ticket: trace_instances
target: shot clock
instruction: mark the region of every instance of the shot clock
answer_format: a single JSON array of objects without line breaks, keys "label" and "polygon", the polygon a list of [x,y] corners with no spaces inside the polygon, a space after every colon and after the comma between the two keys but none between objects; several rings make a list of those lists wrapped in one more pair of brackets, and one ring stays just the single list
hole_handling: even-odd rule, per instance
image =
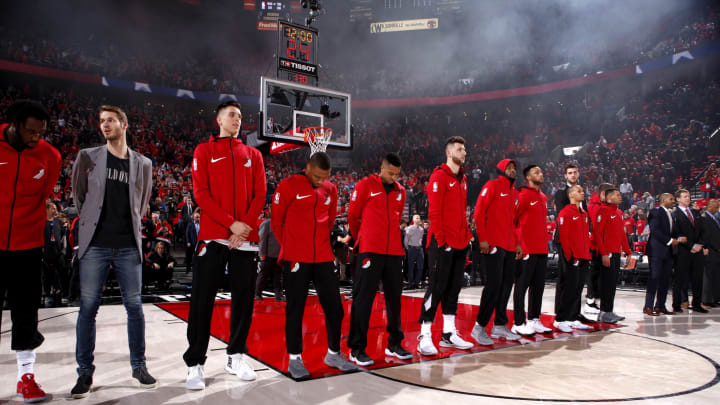
[{"label": "shot clock", "polygon": [[318,76],[317,58],[318,40],[318,31],[313,28],[292,23],[280,20],[278,23],[278,78],[303,84],[317,85]]}]

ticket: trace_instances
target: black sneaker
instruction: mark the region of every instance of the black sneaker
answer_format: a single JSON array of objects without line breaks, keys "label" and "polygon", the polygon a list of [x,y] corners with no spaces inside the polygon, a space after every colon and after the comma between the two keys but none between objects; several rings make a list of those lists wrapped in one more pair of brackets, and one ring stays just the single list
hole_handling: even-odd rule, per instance
[{"label": "black sneaker", "polygon": [[89,394],[92,386],[93,379],[92,381],[92,376],[84,376],[79,376],[75,385],[71,391],[71,398],[76,399],[86,398]]},{"label": "black sneaker", "polygon": [[385,351],[386,356],[393,356],[403,360],[411,359],[414,356],[399,344],[396,345],[391,345],[386,348]]},{"label": "black sneaker", "polygon": [[132,377],[138,385],[142,388],[150,389],[156,387],[157,383],[156,379],[151,376],[148,372],[145,366],[142,366],[137,368],[133,369],[132,373]]},{"label": "black sneaker", "polygon": [[594,320],[592,320],[586,317],[582,314],[580,314],[577,316],[577,320],[583,323],[592,324],[596,323],[596,321]]},{"label": "black sneaker", "polygon": [[350,361],[354,362],[360,366],[366,366],[373,365],[374,361],[366,354],[364,350],[353,349],[350,353]]}]

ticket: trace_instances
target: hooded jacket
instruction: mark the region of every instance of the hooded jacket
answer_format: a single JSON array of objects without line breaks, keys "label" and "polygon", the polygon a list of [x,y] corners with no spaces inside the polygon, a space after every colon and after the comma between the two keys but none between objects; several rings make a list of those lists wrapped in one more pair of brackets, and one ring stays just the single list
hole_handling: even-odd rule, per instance
[{"label": "hooded jacket", "polygon": [[516,163],[508,158],[498,163],[497,167],[502,173],[498,178],[488,181],[483,187],[479,195],[475,208],[474,217],[478,242],[487,241],[491,248],[497,247],[514,252],[516,248],[516,238],[515,231],[518,197],[518,191],[513,188],[514,181],[504,175],[505,168],[511,163]]}]

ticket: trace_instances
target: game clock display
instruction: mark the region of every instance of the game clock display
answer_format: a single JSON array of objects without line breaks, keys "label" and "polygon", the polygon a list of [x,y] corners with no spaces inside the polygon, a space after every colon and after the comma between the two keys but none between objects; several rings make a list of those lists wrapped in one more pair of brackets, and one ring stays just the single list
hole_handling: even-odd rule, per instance
[{"label": "game clock display", "polygon": [[318,76],[317,61],[318,37],[318,31],[312,28],[283,21],[279,21],[278,38],[278,77],[285,80],[293,81],[305,84],[312,84],[316,81]]}]

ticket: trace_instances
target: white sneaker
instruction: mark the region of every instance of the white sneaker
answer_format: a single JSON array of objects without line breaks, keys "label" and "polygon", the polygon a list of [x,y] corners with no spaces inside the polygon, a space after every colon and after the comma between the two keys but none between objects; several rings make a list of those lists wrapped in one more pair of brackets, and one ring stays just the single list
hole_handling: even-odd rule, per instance
[{"label": "white sneaker", "polygon": [[254,370],[245,363],[243,359],[243,355],[240,353],[235,353],[237,354],[228,355],[226,364],[225,369],[228,373],[235,375],[242,380],[247,381],[251,381],[255,380],[257,376]]},{"label": "white sneaker", "polygon": [[188,368],[188,371],[186,383],[186,388],[190,390],[201,390],[205,389],[205,381],[204,366],[199,364],[198,365],[192,366]]},{"label": "white sneaker", "polygon": [[514,325],[511,329],[512,332],[519,335],[524,336],[532,336],[536,333],[533,327],[529,324],[531,322],[526,322],[525,324],[521,325]]},{"label": "white sneaker", "polygon": [[474,345],[470,342],[466,341],[459,337],[456,330],[452,331],[454,332],[444,333],[443,334],[439,344],[442,347],[453,347],[464,350],[471,349]]},{"label": "white sneaker", "polygon": [[531,324],[536,333],[546,334],[547,333],[551,333],[552,329],[545,327],[539,319],[533,319]]},{"label": "white sneaker", "polygon": [[417,350],[420,354],[428,356],[433,356],[438,354],[438,350],[434,345],[432,341],[432,337],[429,333],[428,335],[419,335],[418,338],[419,342],[417,348]]},{"label": "white sneaker", "polygon": [[571,321],[570,325],[573,329],[586,330],[593,329],[591,326],[584,324],[581,322],[577,320],[572,322]]},{"label": "white sneaker", "polygon": [[596,315],[600,312],[599,308],[596,303],[590,304],[586,303],[584,306],[584,312],[587,314]]},{"label": "white sneaker", "polygon": [[560,331],[568,333],[572,333],[573,331],[572,327],[570,326],[570,322],[564,321],[560,322],[554,321],[553,323],[553,327],[560,330]]}]

